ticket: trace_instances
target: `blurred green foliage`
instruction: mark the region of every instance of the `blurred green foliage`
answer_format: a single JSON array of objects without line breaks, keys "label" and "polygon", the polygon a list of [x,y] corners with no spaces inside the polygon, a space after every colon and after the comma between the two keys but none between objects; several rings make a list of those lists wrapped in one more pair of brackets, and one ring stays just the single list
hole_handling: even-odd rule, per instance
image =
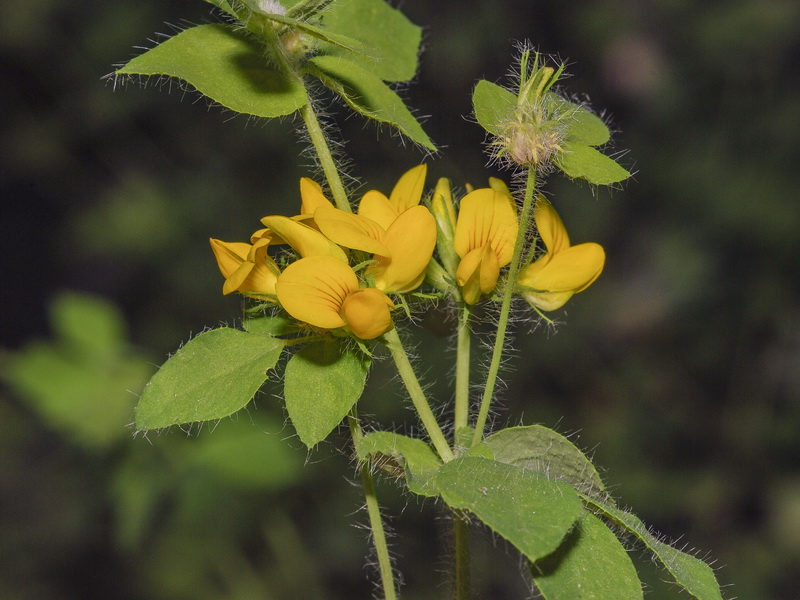
[{"label": "blurred green foliage", "polygon": [[[370,595],[361,565],[367,548],[358,490],[345,484],[354,474],[343,440],[306,455],[268,386],[249,409],[213,428],[132,437],[132,408],[148,374],[193,333],[241,319],[241,300],[224,297],[207,238],[243,239],[254,221],[268,213],[293,212],[299,201],[298,178],[315,173],[301,143],[288,142],[296,125],[235,119],[171,85],[114,90],[99,79],[158,32],[173,33],[183,21],[208,22],[208,4],[196,0],[83,2],[46,0],[3,2],[0,23],[0,185],[4,279],[0,414],[0,598],[352,598]],[[611,491],[657,529],[714,558],[729,596],[762,600],[800,596],[800,331],[800,182],[798,176],[800,116],[799,5],[789,0],[710,2],[521,2],[408,2],[402,8],[412,21],[427,27],[419,80],[402,94],[429,119],[424,127],[444,154],[431,160],[431,175],[482,186],[487,179],[480,127],[467,121],[472,87],[479,78],[502,82],[514,39],[530,39],[541,51],[558,53],[571,64],[567,90],[587,92],[622,133],[614,138],[636,180],[612,194],[564,185],[554,175],[548,185],[576,239],[602,242],[609,256],[606,271],[590,291],[573,300],[557,331],[521,322],[499,422],[543,423],[566,433],[580,431],[579,445],[591,448]],[[379,490],[398,535],[394,544],[409,598],[439,597],[442,575],[430,570],[439,523],[434,505],[409,503],[388,483]],[[354,175],[371,188],[386,189],[422,156],[353,119],[339,122]],[[513,553],[479,533],[475,563],[480,598],[525,598]],[[380,364],[371,375],[361,413],[410,434],[402,402],[386,403],[393,388],[389,366]],[[449,329],[428,314],[431,332],[418,346],[433,391],[446,403],[449,375],[431,359],[450,348]],[[644,563],[654,599],[677,597]],[[88,423],[71,418],[82,410],[96,416]]]}]

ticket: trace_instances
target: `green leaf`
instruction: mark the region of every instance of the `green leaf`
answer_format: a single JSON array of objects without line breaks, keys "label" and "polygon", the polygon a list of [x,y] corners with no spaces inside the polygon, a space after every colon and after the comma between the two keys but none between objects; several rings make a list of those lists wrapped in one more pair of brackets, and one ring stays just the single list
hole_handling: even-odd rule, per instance
[{"label": "green leaf", "polygon": [[252,334],[228,328],[220,328],[203,333],[192,339],[170,358],[153,377],[145,389],[136,409],[136,425],[138,429],[147,430],[166,427],[171,425],[224,418],[244,407],[252,398],[267,378],[266,371],[274,367],[284,347],[284,342],[275,338]]},{"label": "green leaf", "polygon": [[211,24],[192,27],[180,33],[134,59],[117,71],[116,75],[160,75],[180,78],[214,101],[233,111],[260,117],[276,117],[291,114],[307,103],[307,95],[302,83],[290,79],[270,67],[258,45],[241,30],[228,25]]},{"label": "green leaf", "polygon": [[635,569],[624,547],[602,520],[585,510],[573,530],[569,533],[563,544],[553,553],[531,565],[531,573],[535,583],[545,600],[638,600],[643,598],[642,587]]},{"label": "green leaf", "polygon": [[544,426],[536,425],[507,428],[490,435],[484,442],[492,451],[496,461],[533,470],[554,479],[565,481],[574,487],[580,492],[607,503],[612,503],[599,474],[593,464],[575,445],[562,435]]},{"label": "green leaf", "polygon": [[568,177],[584,179],[590,183],[598,185],[608,185],[622,181],[630,177],[630,173],[612,159],[592,147],[582,144],[566,142],[563,147],[563,151],[556,160],[557,165]]},{"label": "green leaf", "polygon": [[311,74],[315,75],[329,88],[344,99],[351,108],[366,117],[392,125],[413,141],[433,151],[437,149],[415,118],[397,94],[382,81],[379,77],[350,60],[333,56],[315,56],[308,61],[307,68]]},{"label": "green leaf", "polygon": [[378,457],[378,465],[392,474],[405,476],[409,490],[419,495],[432,496],[438,496],[433,480],[442,463],[432,448],[421,440],[390,432],[375,432],[367,435],[359,442],[357,449],[358,458],[363,461],[370,457]]},{"label": "green leaf", "polygon": [[515,115],[517,99],[516,95],[504,88],[498,85],[482,79],[477,85],[473,93],[472,102],[477,121],[486,131],[495,136],[500,136],[504,135],[503,124],[513,119]]},{"label": "green leaf", "polygon": [[322,13],[322,24],[329,34],[335,33],[359,40],[362,44],[366,54],[354,54],[340,47],[332,46],[320,48],[321,53],[346,58],[382,80],[393,82],[407,81],[413,78],[417,71],[419,48],[421,37],[421,29],[412,23],[398,10],[392,7],[384,0],[348,0],[333,3],[328,10]]},{"label": "green leaf", "polygon": [[569,142],[593,146],[600,146],[610,141],[610,132],[603,120],[579,104],[566,101],[552,94],[554,101],[560,103],[557,113],[566,115],[564,119],[567,125],[565,139]]},{"label": "green leaf", "polygon": [[110,356],[121,352],[125,335],[125,325],[119,310],[113,305],[99,298],[73,293],[63,293],[56,298],[51,307],[51,319],[56,336],[72,350],[86,356],[105,360]]},{"label": "green leaf", "polygon": [[478,457],[462,457],[444,464],[437,474],[436,485],[444,501],[452,508],[468,510],[493,530],[513,544],[530,560],[535,561],[553,552],[560,544],[583,510],[582,503],[573,488],[567,484],[551,480],[531,470]]},{"label": "green leaf", "polygon": [[639,539],[655,556],[664,566],[672,576],[675,582],[698,600],[722,600],[719,585],[711,567],[702,561],[667,544],[658,540],[646,527],[642,521],[633,514],[597,501],[585,495],[584,500],[592,507],[612,520]]},{"label": "green leaf", "polygon": [[337,339],[326,339],[319,342],[308,345],[292,356],[286,367],[284,394],[288,413],[301,441],[310,448],[326,438],[338,425],[362,395],[370,363],[369,359],[361,353],[344,347]]}]

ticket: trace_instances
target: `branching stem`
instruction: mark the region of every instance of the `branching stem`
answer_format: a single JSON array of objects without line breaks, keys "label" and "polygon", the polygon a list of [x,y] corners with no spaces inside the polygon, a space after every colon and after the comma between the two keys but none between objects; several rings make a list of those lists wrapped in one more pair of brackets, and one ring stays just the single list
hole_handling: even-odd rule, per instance
[{"label": "branching stem", "polygon": [[469,418],[469,396],[471,336],[470,325],[471,309],[470,305],[464,303],[460,308],[458,324],[456,366],[455,401],[454,426],[454,437],[461,428],[468,426]]}]

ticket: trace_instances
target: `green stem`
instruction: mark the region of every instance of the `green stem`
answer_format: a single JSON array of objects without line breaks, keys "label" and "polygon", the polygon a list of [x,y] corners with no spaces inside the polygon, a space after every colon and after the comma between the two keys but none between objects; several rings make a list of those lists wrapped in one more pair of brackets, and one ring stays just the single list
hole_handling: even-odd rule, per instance
[{"label": "green stem", "polygon": [[323,131],[315,112],[309,95],[308,101],[300,110],[303,120],[326,178],[336,205],[339,209],[348,212],[352,211],[345,189]]},{"label": "green stem", "polygon": [[453,594],[454,600],[469,600],[471,596],[470,555],[470,525],[467,519],[458,514],[454,513],[453,518],[454,552],[454,585]]},{"label": "green stem", "polygon": [[[359,466],[373,541],[379,567],[379,571],[385,600],[397,600],[394,577],[386,537],[376,493],[374,480],[367,463],[361,463]],[[348,417],[348,422],[355,450],[363,437],[355,405]]]},{"label": "green stem", "polygon": [[454,437],[460,429],[468,425],[469,413],[470,354],[471,342],[470,320],[471,307],[463,302],[459,315],[457,341],[456,374],[455,399],[454,432]]},{"label": "green stem", "polygon": [[490,365],[473,436],[472,445],[478,444],[482,438],[495,388],[499,368],[501,361],[512,300],[516,285],[517,274],[520,268],[520,260],[533,206],[533,201],[536,182],[536,169],[530,169],[528,173],[523,204],[520,214],[518,233],[505,287],[499,319],[497,332]]},{"label": "green stem", "polygon": [[454,455],[444,436],[418,380],[405,350],[395,328],[383,335],[395,364],[398,372],[406,387],[407,391],[435,449],[443,461],[448,462],[453,459]]}]

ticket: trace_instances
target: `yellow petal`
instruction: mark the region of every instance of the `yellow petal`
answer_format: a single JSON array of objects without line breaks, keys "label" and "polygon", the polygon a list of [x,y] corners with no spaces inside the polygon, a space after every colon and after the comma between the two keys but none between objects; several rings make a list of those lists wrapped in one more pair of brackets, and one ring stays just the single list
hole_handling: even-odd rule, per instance
[{"label": "yellow petal", "polygon": [[481,188],[469,193],[461,200],[455,234],[454,245],[459,256],[463,258],[471,251],[489,244],[496,253],[500,267],[507,265],[511,260],[518,229],[516,208],[511,197],[491,188]]},{"label": "yellow petal", "polygon": [[456,272],[457,281],[461,289],[462,297],[467,304],[476,304],[483,294],[487,294],[494,290],[499,274],[499,266],[496,255],[488,244],[480,248],[477,248],[469,252],[461,261]]},{"label": "yellow petal", "polygon": [[313,256],[300,259],[287,267],[278,278],[276,285],[278,300],[287,312],[296,319],[316,327],[327,329],[342,327],[346,324],[340,313],[343,304],[347,296],[358,289],[358,281],[354,272],[346,263],[329,256]]},{"label": "yellow petal", "polygon": [[560,217],[553,207],[544,197],[540,195],[537,200],[536,206],[534,212],[534,218],[539,235],[544,243],[548,253],[558,253],[570,246],[570,241],[565,227]]},{"label": "yellow petal", "polygon": [[387,229],[395,219],[399,216],[399,212],[391,203],[388,197],[384,194],[376,190],[369,190],[362,198],[359,204],[357,214],[370,219],[381,226],[383,229]]},{"label": "yellow petal", "polygon": [[382,227],[370,219],[362,216],[353,214],[331,207],[321,207],[314,214],[314,219],[321,232],[329,239],[342,246],[375,254],[389,255],[390,251],[381,241],[385,233]]},{"label": "yellow petal", "polygon": [[550,292],[538,293],[537,292],[522,292],[522,295],[528,303],[544,311],[552,311],[561,308],[575,293],[571,291],[563,292]]},{"label": "yellow petal", "polygon": [[269,228],[303,257],[318,256],[330,256],[347,263],[347,257],[342,249],[318,231],[293,219],[283,216],[269,216],[261,219],[262,223]]},{"label": "yellow petal", "polygon": [[393,325],[389,309],[394,307],[392,301],[380,290],[373,288],[354,290],[343,302],[341,313],[347,324],[348,329],[356,336],[363,339],[373,339],[389,331]]},{"label": "yellow petal", "polygon": [[377,254],[373,257],[378,261],[367,269],[366,273],[374,278],[376,287],[387,292],[396,292],[401,293],[413,290],[420,285],[436,244],[436,222],[430,211],[424,206],[415,206],[402,213],[387,230],[383,238],[383,243],[388,250],[388,256]]},{"label": "yellow petal", "polygon": [[308,178],[302,177],[300,181],[301,207],[300,212],[301,215],[313,215],[317,208],[324,206],[333,207],[332,203],[323,194],[321,186],[316,182]]},{"label": "yellow petal", "polygon": [[419,204],[423,193],[427,171],[427,165],[422,164],[409,170],[400,178],[390,194],[390,201],[399,214],[410,208]]},{"label": "yellow petal", "polygon": [[215,256],[220,271],[226,279],[239,268],[240,265],[245,261],[251,247],[250,244],[239,242],[226,242],[214,238],[210,238],[210,244]]}]

